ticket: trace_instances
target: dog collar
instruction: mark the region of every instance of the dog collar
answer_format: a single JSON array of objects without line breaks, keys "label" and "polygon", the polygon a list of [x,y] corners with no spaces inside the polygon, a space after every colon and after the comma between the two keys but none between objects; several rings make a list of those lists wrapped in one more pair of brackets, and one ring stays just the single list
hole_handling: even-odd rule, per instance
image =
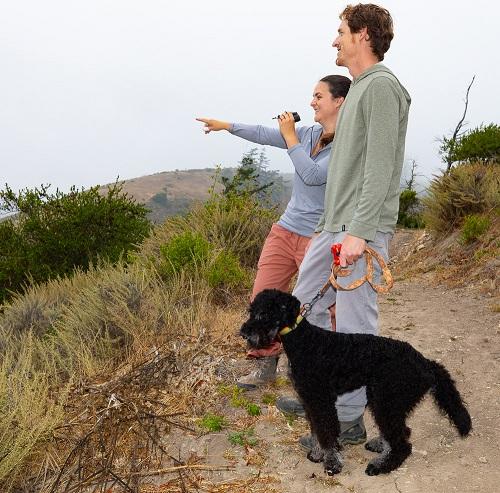
[{"label": "dog collar", "polygon": [[285,327],[278,333],[282,336],[285,335],[289,333],[297,327],[303,319],[304,317],[301,315],[299,315],[296,320],[293,326],[291,327]]}]

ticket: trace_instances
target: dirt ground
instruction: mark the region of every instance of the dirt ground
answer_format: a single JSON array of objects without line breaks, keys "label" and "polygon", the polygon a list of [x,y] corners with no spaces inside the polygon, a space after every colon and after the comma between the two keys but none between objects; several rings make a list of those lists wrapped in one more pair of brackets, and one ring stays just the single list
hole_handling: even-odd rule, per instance
[{"label": "dirt ground", "polygon": [[[500,492],[500,314],[495,311],[492,297],[473,286],[449,289],[433,282],[432,273],[406,278],[400,276],[390,294],[379,297],[381,335],[408,341],[428,357],[441,362],[448,368],[465,400],[473,420],[473,432],[466,440],[461,439],[445,417],[438,412],[431,398],[427,397],[408,421],[412,431],[413,453],[401,468],[388,475],[369,477],[364,472],[367,462],[375,456],[361,446],[347,446],[344,451],[344,470],[335,477],[327,477],[320,464],[309,463],[296,441],[307,429],[305,421],[300,418],[290,422],[272,405],[262,404],[263,394],[288,395],[293,390],[279,378],[280,383],[258,392],[247,393],[248,398],[262,407],[262,415],[251,418],[242,410],[230,406],[228,399],[221,398],[219,411],[227,416],[232,426],[217,433],[210,433],[200,437],[179,432],[172,435],[170,454],[182,460],[196,456],[202,464],[210,466],[230,466],[232,470],[204,472],[205,478],[215,484],[227,484],[227,488],[219,491],[241,491],[229,485],[238,480],[256,483],[247,491],[301,493],[316,492],[397,493]],[[254,428],[256,442],[243,446],[229,444],[228,434],[232,429]],[[410,238],[400,235],[393,246],[394,255],[398,254]],[[246,364],[242,359],[226,361],[229,369],[233,365],[240,374],[244,372]],[[368,437],[373,437],[377,433],[370,416],[366,413]]]}]

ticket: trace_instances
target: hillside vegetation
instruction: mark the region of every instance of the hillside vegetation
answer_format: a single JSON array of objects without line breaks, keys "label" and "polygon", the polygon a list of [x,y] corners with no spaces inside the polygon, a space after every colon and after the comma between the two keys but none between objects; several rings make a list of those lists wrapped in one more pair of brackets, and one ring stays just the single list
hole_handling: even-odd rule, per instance
[{"label": "hillside vegetation", "polygon": [[[280,491],[271,478],[264,475],[218,485],[199,475],[195,477],[186,473],[229,467],[204,464],[196,453],[175,457],[166,450],[176,433],[202,434],[231,425],[231,440],[246,448],[249,463],[258,464],[262,457],[251,448],[255,442],[252,426],[260,413],[260,406],[234,389],[231,359],[235,357],[235,331],[242,321],[261,245],[276,216],[276,210],[263,207],[255,197],[245,192],[224,194],[212,188],[207,201],[184,216],[173,217],[156,227],[135,251],[113,264],[103,261],[91,266],[87,272],[76,270],[73,275],[30,286],[2,306],[0,317],[0,491],[7,492],[111,491],[190,492],[199,487],[206,492]],[[413,268],[399,271],[400,276],[432,270],[441,275],[440,263],[426,263],[427,252],[440,250],[447,255],[447,273],[457,268],[456,282],[465,282],[464,272],[487,273],[493,297],[498,295],[499,210],[499,164],[464,164],[435,179],[426,203],[426,223],[432,228],[402,256],[400,264]],[[236,420],[216,414],[223,401],[244,412]],[[265,401],[272,406],[272,395]]]}]

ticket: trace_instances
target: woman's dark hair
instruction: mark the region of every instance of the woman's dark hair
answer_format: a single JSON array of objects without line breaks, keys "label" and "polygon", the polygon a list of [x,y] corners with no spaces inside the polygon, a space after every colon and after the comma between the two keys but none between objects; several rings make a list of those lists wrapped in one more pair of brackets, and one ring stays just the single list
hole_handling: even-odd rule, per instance
[{"label": "woman's dark hair", "polygon": [[[351,80],[347,77],[339,75],[328,75],[319,80],[325,83],[328,85],[329,91],[333,98],[346,97],[349,90],[351,84]],[[334,133],[330,133],[322,135],[320,142],[320,146],[324,147],[333,141]]]}]

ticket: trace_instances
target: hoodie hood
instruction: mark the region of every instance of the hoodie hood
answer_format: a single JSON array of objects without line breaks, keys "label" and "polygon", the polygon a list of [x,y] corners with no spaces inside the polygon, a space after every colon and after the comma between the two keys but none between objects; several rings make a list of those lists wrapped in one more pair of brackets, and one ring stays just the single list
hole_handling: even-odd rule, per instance
[{"label": "hoodie hood", "polygon": [[374,78],[378,76],[385,76],[395,81],[399,85],[408,105],[411,103],[411,98],[408,92],[391,70],[381,63],[376,63],[354,79],[352,84],[355,85],[364,79],[369,78]]}]

